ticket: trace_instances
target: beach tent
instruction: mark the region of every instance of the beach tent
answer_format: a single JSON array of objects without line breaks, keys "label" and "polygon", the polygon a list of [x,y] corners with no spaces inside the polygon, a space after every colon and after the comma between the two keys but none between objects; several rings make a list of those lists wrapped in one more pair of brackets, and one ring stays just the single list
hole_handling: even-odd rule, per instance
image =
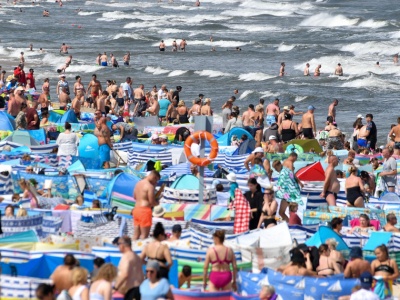
[{"label": "beach tent", "polygon": [[4,139],[4,141],[7,141],[19,144],[30,147],[31,146],[36,146],[41,144],[33,138],[29,133],[29,131],[22,131],[18,130],[16,131],[15,131],[9,136]]},{"label": "beach tent", "polygon": [[231,144],[231,139],[233,135],[235,135],[240,139],[243,134],[247,135],[249,141],[250,140],[254,140],[254,138],[246,129],[236,127],[232,129],[227,133],[223,135],[219,138],[217,140],[219,146],[230,146]]},{"label": "beach tent", "polygon": [[69,173],[79,171],[85,171],[85,168],[81,161],[79,159],[76,161],[67,168],[67,169]]},{"label": "beach tent", "polygon": [[390,232],[371,232],[371,233],[370,237],[366,243],[363,248],[364,251],[374,251],[378,246],[382,245],[386,245],[388,246],[393,234]]},{"label": "beach tent", "polygon": [[75,113],[72,109],[70,110],[69,110],[63,114],[60,120],[60,123],[66,123],[64,122],[75,123],[79,123],[79,122]]},{"label": "beach tent", "polygon": [[98,138],[95,135],[91,134],[85,134],[81,139],[78,147],[79,157],[90,158],[98,158],[99,154]]},{"label": "beach tent", "polygon": [[192,175],[182,175],[175,180],[170,187],[171,189],[184,190],[182,189],[189,190],[198,190],[199,188],[199,180],[196,176]]},{"label": "beach tent", "polygon": [[320,226],[318,230],[311,238],[306,241],[306,245],[309,246],[314,246],[318,248],[321,244],[325,244],[326,240],[332,238],[334,238],[338,243],[336,249],[340,251],[345,250],[349,250],[348,246],[340,236],[330,228],[326,226]]},{"label": "beach tent", "polygon": [[46,139],[46,131],[42,128],[35,130],[26,130],[28,131],[30,136],[34,139],[40,143],[38,144],[46,144],[47,140]]},{"label": "beach tent", "polygon": [[60,123],[58,122],[62,119],[61,118],[65,112],[66,111],[60,110],[51,110],[53,111],[49,111],[49,119],[48,117],[49,122],[54,123]]},{"label": "beach tent", "polygon": [[18,242],[19,243],[23,243],[40,242],[40,241],[35,231],[36,230],[27,230],[29,231],[21,232],[0,238],[0,244],[9,244]]},{"label": "beach tent", "polygon": [[133,192],[137,183],[140,181],[140,178],[134,175],[125,173],[120,173],[111,180],[107,187],[108,203],[110,203],[112,207],[116,206],[120,209],[130,210],[134,207],[135,201],[133,198]]},{"label": "beach tent", "polygon": [[310,164],[300,169],[296,172],[296,176],[299,180],[306,181],[324,181],[325,179],[325,175],[324,170],[320,162],[317,162]]},{"label": "beach tent", "polygon": [[289,145],[294,144],[301,146],[305,153],[306,152],[310,152],[310,149],[314,148],[315,153],[320,153],[323,151],[321,147],[316,139],[312,139],[306,140],[295,139],[290,141],[286,144],[284,146],[284,150],[286,150],[286,149]]},{"label": "beach tent", "polygon": [[7,113],[3,111],[0,111],[0,131],[14,131],[15,129],[15,122],[13,117]]}]

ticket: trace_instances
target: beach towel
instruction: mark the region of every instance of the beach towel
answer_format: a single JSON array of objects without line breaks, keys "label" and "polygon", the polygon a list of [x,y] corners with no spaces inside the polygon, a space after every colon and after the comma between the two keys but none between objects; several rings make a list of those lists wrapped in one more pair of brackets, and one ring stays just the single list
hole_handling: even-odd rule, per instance
[{"label": "beach towel", "polygon": [[280,199],[286,200],[288,202],[294,202],[300,204],[298,205],[303,205],[302,196],[301,198],[300,188],[295,178],[294,172],[285,167],[283,167],[279,175],[278,181],[277,185],[278,189],[276,193],[276,197]]},{"label": "beach towel", "polygon": [[230,203],[229,208],[230,210],[234,209],[235,211],[234,226],[234,234],[246,232],[249,230],[250,215],[250,211],[251,209],[249,203],[244,196],[241,190],[237,188],[235,191],[235,197],[234,201]]}]

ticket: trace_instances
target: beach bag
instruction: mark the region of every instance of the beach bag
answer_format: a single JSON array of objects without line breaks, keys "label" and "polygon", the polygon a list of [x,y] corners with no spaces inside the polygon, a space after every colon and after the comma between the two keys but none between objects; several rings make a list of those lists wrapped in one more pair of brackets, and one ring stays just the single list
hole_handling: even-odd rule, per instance
[{"label": "beach bag", "polygon": [[72,300],[72,298],[69,294],[67,290],[62,290],[56,299],[57,300]]}]

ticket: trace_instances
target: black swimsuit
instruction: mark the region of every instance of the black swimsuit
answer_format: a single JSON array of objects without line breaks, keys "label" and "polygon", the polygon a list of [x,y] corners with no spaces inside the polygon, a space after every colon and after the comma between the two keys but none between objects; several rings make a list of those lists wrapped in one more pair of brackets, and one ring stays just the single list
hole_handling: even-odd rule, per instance
[{"label": "black swimsuit", "polygon": [[262,214],[267,217],[268,217],[270,218],[264,219],[264,228],[266,229],[270,224],[274,224],[277,225],[277,222],[275,218],[276,213],[275,213],[270,216],[269,217],[268,212],[262,211]]},{"label": "black swimsuit", "polygon": [[363,197],[359,186],[354,186],[356,187],[347,188],[347,193],[346,197],[348,202],[353,206],[354,206],[355,202],[359,197]]}]

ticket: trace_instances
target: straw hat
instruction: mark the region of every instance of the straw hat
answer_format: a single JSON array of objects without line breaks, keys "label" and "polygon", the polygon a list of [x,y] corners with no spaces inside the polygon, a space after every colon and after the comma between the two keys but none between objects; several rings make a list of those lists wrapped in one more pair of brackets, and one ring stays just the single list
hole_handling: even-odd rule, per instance
[{"label": "straw hat", "polygon": [[162,217],[165,213],[165,209],[160,205],[153,207],[153,211],[152,216],[155,217]]}]

